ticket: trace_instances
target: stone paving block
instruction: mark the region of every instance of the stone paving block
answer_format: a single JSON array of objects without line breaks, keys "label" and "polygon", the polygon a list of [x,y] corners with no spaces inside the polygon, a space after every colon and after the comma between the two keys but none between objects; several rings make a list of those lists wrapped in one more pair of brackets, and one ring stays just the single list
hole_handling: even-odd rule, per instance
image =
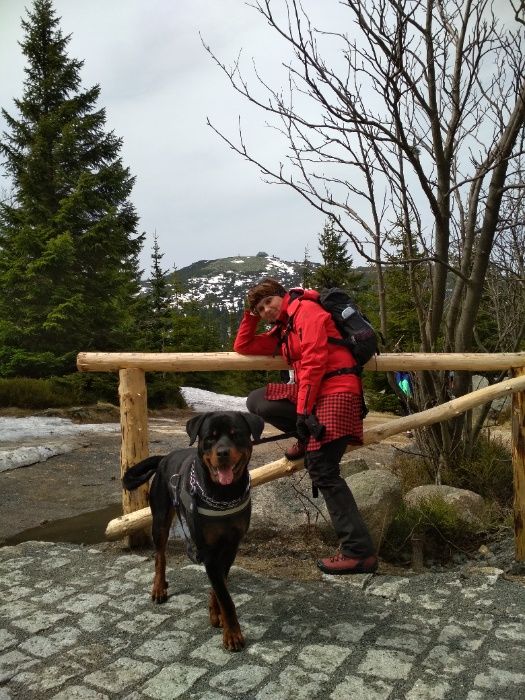
[{"label": "stone paving block", "polygon": [[79,593],[74,597],[61,603],[57,607],[59,609],[74,613],[84,613],[98,608],[109,600],[108,596],[95,593]]},{"label": "stone paving block", "polygon": [[228,694],[244,697],[248,694],[253,697],[252,690],[265,680],[270,672],[270,668],[252,664],[243,664],[235,669],[223,671],[219,673],[210,679],[209,683],[211,687]]},{"label": "stone paving block", "polygon": [[520,622],[521,623],[512,623],[500,624],[495,631],[495,634],[498,639],[505,640],[509,640],[519,642],[525,642],[525,628],[524,624]]},{"label": "stone paving block", "polygon": [[[377,596],[383,598],[395,600],[399,599],[400,592],[409,585],[410,581],[408,578],[400,577],[394,577],[384,576],[372,581],[370,585],[366,590],[366,595]],[[410,602],[410,596],[408,599],[404,602]]]},{"label": "stone paving block", "polygon": [[12,625],[31,634],[35,634],[50,628],[58,622],[69,617],[67,613],[53,613],[41,611],[36,611],[22,618],[13,620]]},{"label": "stone paving block", "polygon": [[406,700],[444,700],[447,696],[447,694],[451,687],[448,682],[435,679],[427,681],[418,679],[412,688],[407,693],[405,696]]},{"label": "stone paving block", "polygon": [[386,684],[383,680],[370,679],[366,679],[356,676],[347,676],[344,681],[338,684],[330,696],[330,700],[387,700],[394,686]]},{"label": "stone paving block", "polygon": [[416,654],[423,652],[426,647],[430,642],[430,638],[421,634],[409,634],[408,633],[401,635],[392,634],[386,635],[382,635],[378,637],[375,643],[376,645],[389,648],[405,650]]},{"label": "stone paving block", "polygon": [[273,680],[263,687],[255,696],[255,700],[309,700],[324,696],[323,691],[330,677],[325,673],[320,673],[308,672],[297,666],[289,665],[278,676],[278,678]]},{"label": "stone paving block", "polygon": [[14,586],[13,588],[2,591],[1,597],[4,603],[14,601],[18,601],[28,596],[35,591],[27,586]]},{"label": "stone paving block", "polygon": [[232,652],[226,651],[222,645],[222,637],[215,635],[190,653],[190,657],[199,661],[204,661],[219,667],[223,667],[224,666],[233,659]]},{"label": "stone paving block", "polygon": [[112,610],[108,610],[107,607],[101,612],[88,612],[78,619],[78,624],[80,628],[88,632],[95,632],[105,626],[114,623],[122,617],[122,614]]},{"label": "stone paving block", "polygon": [[98,667],[106,665],[111,661],[113,655],[123,652],[130,644],[129,639],[124,639],[106,636],[103,643],[97,642],[83,646],[78,646],[67,652],[68,656],[87,667]]},{"label": "stone paving block", "polygon": [[454,674],[460,674],[473,662],[474,658],[473,652],[455,648],[451,648],[444,645],[437,645],[431,649],[427,656],[421,661],[421,665],[426,668],[430,668],[439,673]]},{"label": "stone paving block", "polygon": [[71,561],[69,557],[61,557],[57,556],[51,559],[42,561],[40,565],[43,571],[52,571],[63,567],[71,564]]},{"label": "stone paving block", "polygon": [[449,624],[444,627],[438,637],[438,643],[445,644],[449,646],[472,651],[479,649],[484,639],[485,635],[473,637],[471,631],[464,628],[458,625]]},{"label": "stone paving block", "polygon": [[149,657],[155,662],[162,663],[172,661],[183,653],[194,638],[189,633],[181,631],[165,631],[155,634],[153,638],[147,640],[134,651],[134,655]]},{"label": "stone paving block", "polygon": [[12,620],[18,618],[26,618],[38,611],[36,604],[25,601],[17,601],[15,600],[0,607],[0,618],[3,617]]},{"label": "stone paving block", "polygon": [[46,658],[55,654],[75,644],[79,637],[81,632],[75,628],[66,626],[47,636],[39,635],[34,635],[19,645],[19,648],[35,656],[42,658]]},{"label": "stone paving block", "polygon": [[289,644],[286,644],[280,640],[269,640],[265,642],[257,642],[249,645],[247,649],[247,653],[270,665],[275,664],[278,662],[292,650],[293,646]]},{"label": "stone paving block", "polygon": [[18,639],[6,629],[0,628],[0,652],[18,643]]},{"label": "stone paving block", "polygon": [[78,589],[72,586],[66,586],[54,585],[52,590],[47,590],[44,592],[40,592],[36,594],[34,590],[32,591],[33,595],[30,596],[30,600],[41,605],[50,605],[71,597],[76,594]]},{"label": "stone paving block", "polygon": [[240,620],[241,628],[245,637],[247,642],[258,641],[263,638],[265,634],[266,634],[271,623],[258,620],[255,616],[251,616]]},{"label": "stone paving block", "polygon": [[160,614],[149,611],[145,611],[140,614],[135,616],[131,619],[123,619],[116,624],[116,627],[121,630],[130,634],[139,634],[156,628],[170,618],[170,614]]},{"label": "stone paving block", "polygon": [[51,665],[40,664],[35,670],[23,671],[14,678],[15,683],[20,683],[26,686],[28,691],[32,692],[35,699],[39,697],[47,691],[58,687],[62,685],[68,680],[76,677],[84,672],[84,668],[77,663],[69,660],[59,660]]},{"label": "stone paving block", "polygon": [[159,668],[151,662],[141,662],[128,657],[122,657],[98,671],[91,673],[84,678],[85,682],[100,689],[112,692],[122,692],[130,686],[144,680],[155,671]]},{"label": "stone paving block", "polygon": [[315,645],[308,645],[303,648],[298,655],[299,662],[308,670],[321,671],[321,672],[332,673],[344,662],[351,652],[351,648],[325,644],[317,644]]},{"label": "stone paving block", "polygon": [[17,650],[12,650],[1,655],[0,656],[0,679],[7,679],[17,674],[21,671],[37,664],[37,661],[25,654]]},{"label": "stone paving block", "polygon": [[51,698],[51,700],[109,700],[109,696],[98,692],[84,686],[74,685],[67,688],[67,689],[58,693]]},{"label": "stone paving block", "polygon": [[148,681],[143,688],[144,695],[155,700],[171,700],[183,696],[193,685],[200,677],[206,673],[205,668],[184,665],[177,662],[164,668],[155,676]]},{"label": "stone paving block", "polygon": [[365,659],[359,665],[357,669],[358,673],[368,674],[388,680],[405,679],[411,671],[414,659],[404,652],[392,650],[376,649],[372,649],[367,651]]},{"label": "stone paving block", "polygon": [[494,697],[498,696],[501,697],[501,693],[504,688],[506,693],[511,686],[522,688],[522,697],[525,697],[525,674],[507,671],[496,667],[490,666],[481,673],[477,675],[474,680],[474,686],[489,689],[496,693]]},{"label": "stone paving block", "polygon": [[319,629],[318,634],[331,640],[349,644],[359,642],[363,636],[376,626],[372,624],[365,624],[356,620],[356,622],[350,623],[346,622],[333,624],[326,628]]},{"label": "stone paving block", "polygon": [[185,613],[189,610],[198,605],[201,605],[207,608],[207,597],[204,596],[200,598],[193,595],[185,594],[177,594],[175,593],[170,595],[167,602],[161,608],[174,613]]}]

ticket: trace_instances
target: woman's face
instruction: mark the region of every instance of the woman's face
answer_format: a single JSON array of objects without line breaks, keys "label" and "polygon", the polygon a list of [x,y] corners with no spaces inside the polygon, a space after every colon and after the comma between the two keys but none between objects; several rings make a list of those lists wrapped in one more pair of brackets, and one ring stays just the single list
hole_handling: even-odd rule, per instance
[{"label": "woman's face", "polygon": [[277,295],[264,297],[255,307],[255,312],[259,315],[261,319],[267,322],[274,322],[278,319],[280,315],[283,298]]}]

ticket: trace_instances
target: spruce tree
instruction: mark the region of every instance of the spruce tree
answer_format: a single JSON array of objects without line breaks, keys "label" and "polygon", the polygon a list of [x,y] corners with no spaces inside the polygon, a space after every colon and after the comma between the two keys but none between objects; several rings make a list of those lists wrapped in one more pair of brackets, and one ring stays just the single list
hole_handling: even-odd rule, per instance
[{"label": "spruce tree", "polygon": [[69,57],[66,50],[71,37],[63,36],[51,0],[36,0],[23,23],[24,35],[21,45],[27,64],[22,98],[15,100],[18,117],[1,110],[10,130],[0,138],[0,152],[13,187],[13,199],[0,205],[0,374],[42,376],[74,370],[77,351],[130,349],[135,328],[134,312],[139,286],[138,254],[144,238],[136,233],[137,215],[129,199],[134,180],[120,158],[121,140],[105,129],[105,110],[96,106],[100,90],[98,85],[86,90],[81,89],[80,70],[84,62]]},{"label": "spruce tree", "polygon": [[334,230],[333,222],[329,221],[325,224],[322,232],[319,236],[319,249],[323,262],[312,275],[312,286],[319,289],[323,288],[340,287],[357,297],[363,282],[363,274],[352,269],[353,261],[347,249],[347,244],[342,235]]},{"label": "spruce tree", "polygon": [[162,269],[162,261],[163,255],[160,251],[157,234],[155,233],[153,242],[151,275],[149,279],[149,290],[146,297],[145,340],[145,349],[151,351],[164,351],[169,343],[172,334],[173,318],[173,291],[166,271]]}]

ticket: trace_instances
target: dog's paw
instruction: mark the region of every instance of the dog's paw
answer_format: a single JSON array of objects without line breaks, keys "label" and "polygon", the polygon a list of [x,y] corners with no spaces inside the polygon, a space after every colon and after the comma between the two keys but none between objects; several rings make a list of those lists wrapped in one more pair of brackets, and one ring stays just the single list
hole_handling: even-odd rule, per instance
[{"label": "dog's paw", "polygon": [[159,588],[154,587],[151,593],[151,600],[155,603],[165,603],[168,599],[168,589],[163,587]]},{"label": "dog's paw", "polygon": [[223,628],[223,644],[224,648],[230,651],[240,651],[244,648],[245,644],[245,640],[240,628],[240,627],[235,628]]}]

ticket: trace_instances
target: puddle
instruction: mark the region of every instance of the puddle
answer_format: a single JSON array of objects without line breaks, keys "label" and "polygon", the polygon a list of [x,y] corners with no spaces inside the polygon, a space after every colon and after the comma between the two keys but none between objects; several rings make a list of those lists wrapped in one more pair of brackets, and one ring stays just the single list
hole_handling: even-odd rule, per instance
[{"label": "puddle", "polygon": [[10,546],[29,541],[64,542],[76,544],[94,544],[106,541],[104,533],[109,521],[122,515],[122,503],[110,505],[99,510],[81,514],[77,516],[47,522],[39,526],[25,530],[12,537],[8,538],[0,542],[0,546]]}]

